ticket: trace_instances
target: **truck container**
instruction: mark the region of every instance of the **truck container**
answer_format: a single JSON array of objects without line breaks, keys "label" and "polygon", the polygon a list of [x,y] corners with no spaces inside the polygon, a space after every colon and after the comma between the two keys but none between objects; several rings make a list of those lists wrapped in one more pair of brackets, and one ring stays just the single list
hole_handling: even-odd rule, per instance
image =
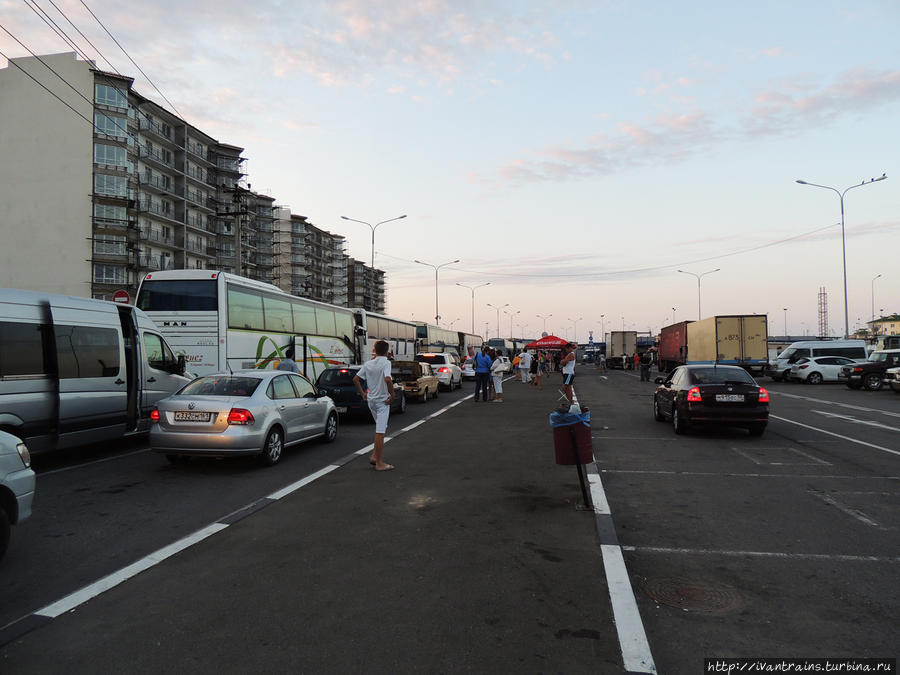
[{"label": "truck container", "polygon": [[687,324],[687,342],[684,362],[688,364],[724,364],[741,366],[751,372],[762,373],[768,365],[767,320],[766,315],[723,315],[708,318]]},{"label": "truck container", "polygon": [[669,372],[676,367],[685,363],[687,351],[687,326],[693,321],[682,321],[662,328],[659,337],[659,346],[658,363],[660,372]]},{"label": "truck container", "polygon": [[617,368],[624,369],[628,367],[628,359],[634,356],[637,349],[637,331],[611,331],[606,342],[607,349],[606,353],[607,355],[606,362],[608,368]]}]

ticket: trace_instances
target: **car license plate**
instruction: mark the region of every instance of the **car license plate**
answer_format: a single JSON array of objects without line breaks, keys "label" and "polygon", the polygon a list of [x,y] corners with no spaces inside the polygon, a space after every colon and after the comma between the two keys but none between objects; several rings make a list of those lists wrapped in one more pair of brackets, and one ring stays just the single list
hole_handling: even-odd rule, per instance
[{"label": "car license plate", "polygon": [[744,402],[745,398],[743,394],[717,394],[714,399],[718,402]]},{"label": "car license plate", "polygon": [[207,412],[179,411],[174,412],[174,420],[177,421],[200,422],[209,422],[211,413]]},{"label": "car license plate", "polygon": [[343,414],[347,413],[348,409],[346,406],[338,406],[337,405],[336,410],[339,414]]}]

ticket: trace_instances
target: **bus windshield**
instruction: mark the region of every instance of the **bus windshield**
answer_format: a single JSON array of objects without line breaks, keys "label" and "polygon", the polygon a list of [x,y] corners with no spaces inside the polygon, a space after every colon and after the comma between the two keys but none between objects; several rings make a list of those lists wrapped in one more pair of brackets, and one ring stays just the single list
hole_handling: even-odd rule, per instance
[{"label": "bus windshield", "polygon": [[137,302],[137,307],[144,311],[218,311],[216,279],[202,280],[148,280],[143,282]]}]

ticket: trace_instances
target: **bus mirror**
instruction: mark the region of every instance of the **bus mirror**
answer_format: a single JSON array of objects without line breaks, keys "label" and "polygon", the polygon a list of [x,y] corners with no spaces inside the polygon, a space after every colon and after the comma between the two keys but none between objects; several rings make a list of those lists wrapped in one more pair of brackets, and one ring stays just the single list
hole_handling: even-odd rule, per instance
[{"label": "bus mirror", "polygon": [[367,335],[367,329],[362,326],[356,326],[355,329],[355,334],[358,336],[363,336]]}]

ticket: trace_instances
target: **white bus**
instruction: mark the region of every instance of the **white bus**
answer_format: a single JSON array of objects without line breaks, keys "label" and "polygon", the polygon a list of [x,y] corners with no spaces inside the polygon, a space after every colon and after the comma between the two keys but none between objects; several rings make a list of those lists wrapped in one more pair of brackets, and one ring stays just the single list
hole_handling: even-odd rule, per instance
[{"label": "white bus", "polygon": [[395,359],[412,361],[416,352],[416,324],[359,309],[358,314],[358,321],[366,330],[366,338],[364,350],[362,357],[364,361],[374,355],[374,343],[379,340],[384,340],[389,343],[391,351]]},{"label": "white bus", "polygon": [[420,352],[452,352],[458,357],[460,356],[461,344],[461,333],[423,322],[414,322],[416,326],[416,333]]},{"label": "white bus", "polygon": [[293,296],[273,285],[226,273],[208,270],[173,270],[150,273],[141,280],[136,305],[150,316],[178,355],[184,355],[188,371],[201,375],[228,370],[273,368],[284,358],[286,349],[293,346],[300,371],[313,382],[327,366],[359,363],[364,345],[364,326],[358,313],[351,309]]}]

